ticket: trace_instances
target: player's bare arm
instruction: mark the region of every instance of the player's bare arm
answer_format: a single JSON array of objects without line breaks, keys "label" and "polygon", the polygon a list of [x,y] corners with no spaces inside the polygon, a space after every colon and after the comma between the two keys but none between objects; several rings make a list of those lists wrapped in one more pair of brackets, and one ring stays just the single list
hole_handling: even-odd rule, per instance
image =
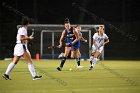
[{"label": "player's bare arm", "polygon": [[80,40],[86,42],[88,41],[82,36]]},{"label": "player's bare arm", "polygon": [[106,41],[103,43],[103,47],[104,46],[108,43],[109,43],[109,39],[108,38],[104,40]]},{"label": "player's bare arm", "polygon": [[25,35],[20,35],[20,39],[21,41],[24,40],[32,40],[33,39],[32,35],[28,37],[23,36]]}]

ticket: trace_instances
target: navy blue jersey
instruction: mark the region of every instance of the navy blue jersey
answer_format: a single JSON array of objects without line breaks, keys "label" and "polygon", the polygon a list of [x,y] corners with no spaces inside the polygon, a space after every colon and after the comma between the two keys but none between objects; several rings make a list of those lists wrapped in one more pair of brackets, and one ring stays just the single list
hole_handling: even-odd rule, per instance
[{"label": "navy blue jersey", "polygon": [[73,27],[71,27],[69,32],[68,30],[67,32],[67,28],[65,31],[65,43],[72,43],[72,41],[74,41],[76,37],[75,36],[73,32]]},{"label": "navy blue jersey", "polygon": [[[72,51],[73,51],[78,48],[80,47],[80,37],[79,39],[76,43],[72,45],[71,50]],[[79,38],[81,35],[81,33],[78,33]]]},{"label": "navy blue jersey", "polygon": [[[71,27],[69,33],[66,29],[65,32],[65,43],[72,43],[76,38],[74,34],[73,27]],[[76,43],[71,46],[72,47],[71,50],[75,50],[73,49],[78,48],[80,47],[80,41],[79,39]],[[79,35],[79,34],[78,33],[78,35]]]}]

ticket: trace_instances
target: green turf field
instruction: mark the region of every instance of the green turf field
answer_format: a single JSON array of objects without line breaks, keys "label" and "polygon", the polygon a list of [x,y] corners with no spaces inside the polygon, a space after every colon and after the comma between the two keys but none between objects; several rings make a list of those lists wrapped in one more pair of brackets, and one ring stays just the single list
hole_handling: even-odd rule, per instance
[{"label": "green turf field", "polygon": [[[68,60],[65,65],[63,69],[64,70],[60,72],[56,70],[56,68],[59,64],[59,60],[41,60],[37,62],[34,59],[34,64],[36,68],[36,71],[38,74],[44,76],[39,80],[33,81],[31,76],[28,70],[27,64],[24,60],[20,60],[19,62],[11,73],[10,76],[12,80],[7,81],[2,78],[2,75],[5,71],[10,61],[5,61],[1,60],[0,63],[0,93],[140,93],[140,61],[99,61],[96,65],[94,70],[90,71],[88,70],[90,65],[88,61],[82,61],[81,63],[84,67],[85,68],[78,69],[76,68],[76,64],[74,61]],[[72,68],[72,71],[69,71],[69,68]]]}]

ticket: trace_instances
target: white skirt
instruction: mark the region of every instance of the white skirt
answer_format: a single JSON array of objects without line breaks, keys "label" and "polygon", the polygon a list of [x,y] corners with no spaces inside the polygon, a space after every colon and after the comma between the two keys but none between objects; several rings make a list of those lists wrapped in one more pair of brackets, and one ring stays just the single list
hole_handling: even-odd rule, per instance
[{"label": "white skirt", "polygon": [[28,51],[27,45],[20,44],[16,44],[14,48],[14,56],[23,56],[23,55],[25,51],[24,47],[22,46],[25,46],[27,52],[30,54],[29,49]]},{"label": "white skirt", "polygon": [[92,52],[93,52],[97,51],[101,53],[103,51],[104,47],[103,46],[99,47],[99,48],[94,46],[93,44],[92,46]]}]

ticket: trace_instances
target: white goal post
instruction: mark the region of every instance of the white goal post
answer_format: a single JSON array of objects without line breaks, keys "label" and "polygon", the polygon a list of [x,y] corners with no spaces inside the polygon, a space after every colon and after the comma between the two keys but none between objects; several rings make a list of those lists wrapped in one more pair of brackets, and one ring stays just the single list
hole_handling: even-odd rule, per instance
[{"label": "white goal post", "polygon": [[[55,40],[61,39],[55,34],[58,34],[60,36],[59,32],[60,34],[64,29],[64,25],[60,24],[29,24],[28,29],[29,30],[28,33],[30,34],[32,33],[29,33],[30,32],[34,31],[35,32],[34,37],[35,37],[32,42],[33,42],[33,44],[31,50],[30,49],[32,57],[35,58],[36,53],[39,53],[40,54],[40,58],[47,59],[43,57],[43,53],[44,55],[43,51],[46,49],[42,46],[46,45],[42,42],[46,41],[50,41],[48,42],[52,44],[52,45],[56,45],[54,44],[55,42]],[[81,44],[81,49],[80,49],[82,53],[82,51],[85,53],[85,50],[88,50],[88,57],[86,54],[86,58],[89,58],[90,54],[90,50],[92,45],[92,37],[95,32],[96,32],[95,28],[100,25],[94,24],[89,24],[91,25],[83,24],[77,24],[80,25],[82,29],[83,35],[88,40],[88,44]],[[55,54],[55,50],[51,49],[53,50],[48,50],[46,51],[50,51],[50,55],[52,55],[52,59],[53,59]],[[44,41],[44,37],[45,33],[49,34],[49,35],[45,37],[47,37]],[[76,25],[76,24],[72,24],[71,27],[77,26]],[[104,53],[103,51],[102,58],[103,60],[104,58]],[[81,50],[85,46],[89,46],[84,49],[83,50]],[[18,28],[22,25],[17,25],[17,29]],[[48,38],[49,36],[49,40]],[[64,53],[64,50],[63,51]]]},{"label": "white goal post", "polygon": [[[51,45],[54,46],[55,46],[55,35],[53,35],[57,32],[62,33],[62,30],[42,30],[41,33],[41,38],[40,51],[40,55],[43,56],[43,48],[44,50],[43,45],[44,43],[43,42],[44,38],[43,40],[44,34],[45,33],[52,33],[50,37],[51,37]],[[87,32],[88,34],[89,39],[88,40],[88,44],[87,45],[89,49],[88,50],[88,54],[90,55],[91,50],[90,52],[91,44],[91,30],[81,30],[82,33]],[[52,57],[54,60],[54,54],[55,56],[54,50],[53,48],[52,51]],[[58,40],[57,39],[57,41],[58,41]],[[63,52],[63,51],[62,50],[62,52]]]}]

